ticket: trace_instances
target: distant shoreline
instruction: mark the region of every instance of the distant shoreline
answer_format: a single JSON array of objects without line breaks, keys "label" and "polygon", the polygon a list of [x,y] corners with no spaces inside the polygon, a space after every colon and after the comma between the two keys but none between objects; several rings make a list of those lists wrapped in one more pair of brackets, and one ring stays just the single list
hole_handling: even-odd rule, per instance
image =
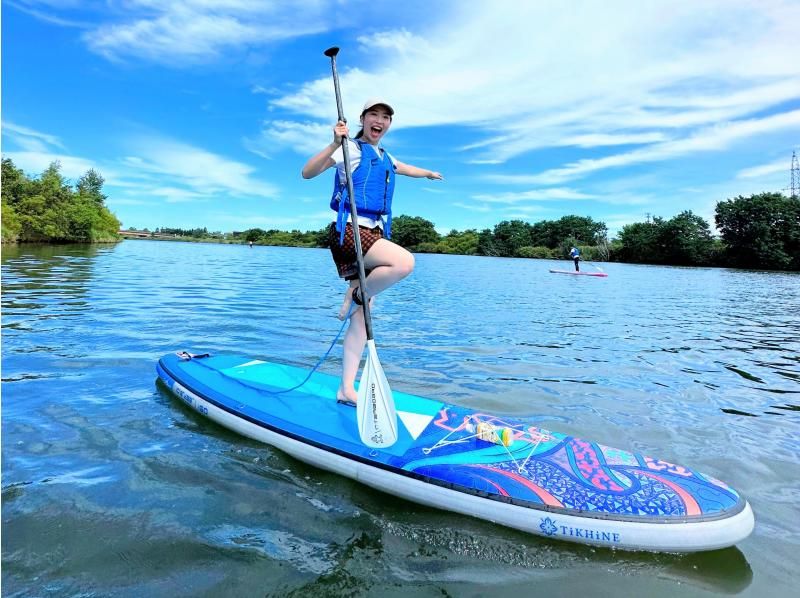
[{"label": "distant shoreline", "polygon": [[192,237],[173,234],[156,233],[147,231],[129,230],[120,230],[118,234],[122,237],[120,240],[131,239],[137,240],[160,241],[180,241],[198,243],[227,244],[248,244],[247,240],[241,239],[220,237]]}]

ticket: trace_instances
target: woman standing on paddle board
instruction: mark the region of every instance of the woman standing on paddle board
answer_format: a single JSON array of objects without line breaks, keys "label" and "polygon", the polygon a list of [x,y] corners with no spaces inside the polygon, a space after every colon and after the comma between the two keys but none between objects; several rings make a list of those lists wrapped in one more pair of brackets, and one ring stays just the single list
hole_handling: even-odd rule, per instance
[{"label": "woman standing on paddle board", "polygon": [[570,255],[571,259],[573,259],[575,267],[575,272],[579,271],[580,252],[577,247],[573,246],[570,251]]},{"label": "woman standing on paddle board", "polygon": [[[348,140],[350,160],[366,278],[368,296],[373,297],[411,273],[414,267],[414,257],[410,252],[389,240],[391,236],[391,209],[395,174],[434,180],[443,180],[440,173],[403,163],[395,159],[380,146],[380,142],[391,126],[394,113],[392,106],[386,100],[374,98],[365,103],[360,117],[361,129],[353,140]],[[329,206],[338,213],[329,230],[329,246],[340,277],[350,283],[339,315],[340,320],[347,316],[352,302],[361,303],[358,287],[358,268],[347,191],[342,142],[350,136],[346,123],[340,121],[333,127],[334,141],[306,162],[302,172],[303,179],[311,179],[333,166],[337,167],[334,192]],[[357,395],[353,384],[366,343],[366,332],[362,310],[354,310],[344,341],[343,374],[336,398],[341,401],[355,402]]]}]

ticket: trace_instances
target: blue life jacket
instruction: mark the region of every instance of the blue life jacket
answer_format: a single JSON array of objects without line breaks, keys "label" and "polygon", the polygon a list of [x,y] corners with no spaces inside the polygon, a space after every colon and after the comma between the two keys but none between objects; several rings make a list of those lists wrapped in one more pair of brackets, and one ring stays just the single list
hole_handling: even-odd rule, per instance
[{"label": "blue life jacket", "polygon": [[[353,141],[358,144],[361,151],[361,159],[356,169],[351,173],[358,215],[382,221],[385,214],[384,233],[387,238],[391,238],[391,206],[395,181],[394,166],[386,151],[382,160],[373,145],[357,140]],[[347,219],[351,211],[346,182],[341,179],[337,168],[333,193],[330,207],[338,213],[336,227],[340,234],[340,245],[343,244]]]},{"label": "blue life jacket", "polygon": [[580,256],[580,250],[577,248],[573,248],[571,252],[570,251],[570,255],[573,259]]}]

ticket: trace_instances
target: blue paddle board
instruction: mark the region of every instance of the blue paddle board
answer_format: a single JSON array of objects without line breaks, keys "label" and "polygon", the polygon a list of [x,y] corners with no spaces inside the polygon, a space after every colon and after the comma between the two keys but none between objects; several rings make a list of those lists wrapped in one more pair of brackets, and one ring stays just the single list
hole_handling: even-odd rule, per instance
[{"label": "blue paddle board", "polygon": [[398,417],[399,438],[393,446],[379,450],[364,446],[358,435],[355,408],[335,401],[339,378],[290,366],[235,355],[195,356],[168,354],[157,365],[158,378],[186,405],[223,426],[273,446],[309,464],[344,475],[379,490],[416,502],[484,519],[541,536],[620,549],[678,552],[709,550],[731,546],[749,536],[755,521],[749,503],[727,484],[690,468],[537,427],[523,420],[485,413],[393,390]]}]

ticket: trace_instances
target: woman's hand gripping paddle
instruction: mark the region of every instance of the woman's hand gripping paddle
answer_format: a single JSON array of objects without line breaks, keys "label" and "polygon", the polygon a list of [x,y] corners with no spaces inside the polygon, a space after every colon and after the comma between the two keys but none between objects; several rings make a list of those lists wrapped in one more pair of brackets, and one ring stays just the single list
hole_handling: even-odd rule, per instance
[{"label": "woman's hand gripping paddle", "polygon": [[[357,421],[360,438],[365,445],[376,448],[387,448],[395,443],[398,436],[397,417],[392,393],[377,354],[373,336],[369,304],[369,297],[366,292],[366,277],[355,201],[350,201],[351,217],[357,258],[359,281],[367,339],[367,358],[359,385],[357,407]],[[335,90],[339,121],[346,122],[343,111],[338,75],[336,67],[336,56],[339,51],[339,47],[332,47],[323,53],[330,58]],[[342,145],[347,183],[348,199],[354,197],[349,151],[347,140],[343,139]]]}]

